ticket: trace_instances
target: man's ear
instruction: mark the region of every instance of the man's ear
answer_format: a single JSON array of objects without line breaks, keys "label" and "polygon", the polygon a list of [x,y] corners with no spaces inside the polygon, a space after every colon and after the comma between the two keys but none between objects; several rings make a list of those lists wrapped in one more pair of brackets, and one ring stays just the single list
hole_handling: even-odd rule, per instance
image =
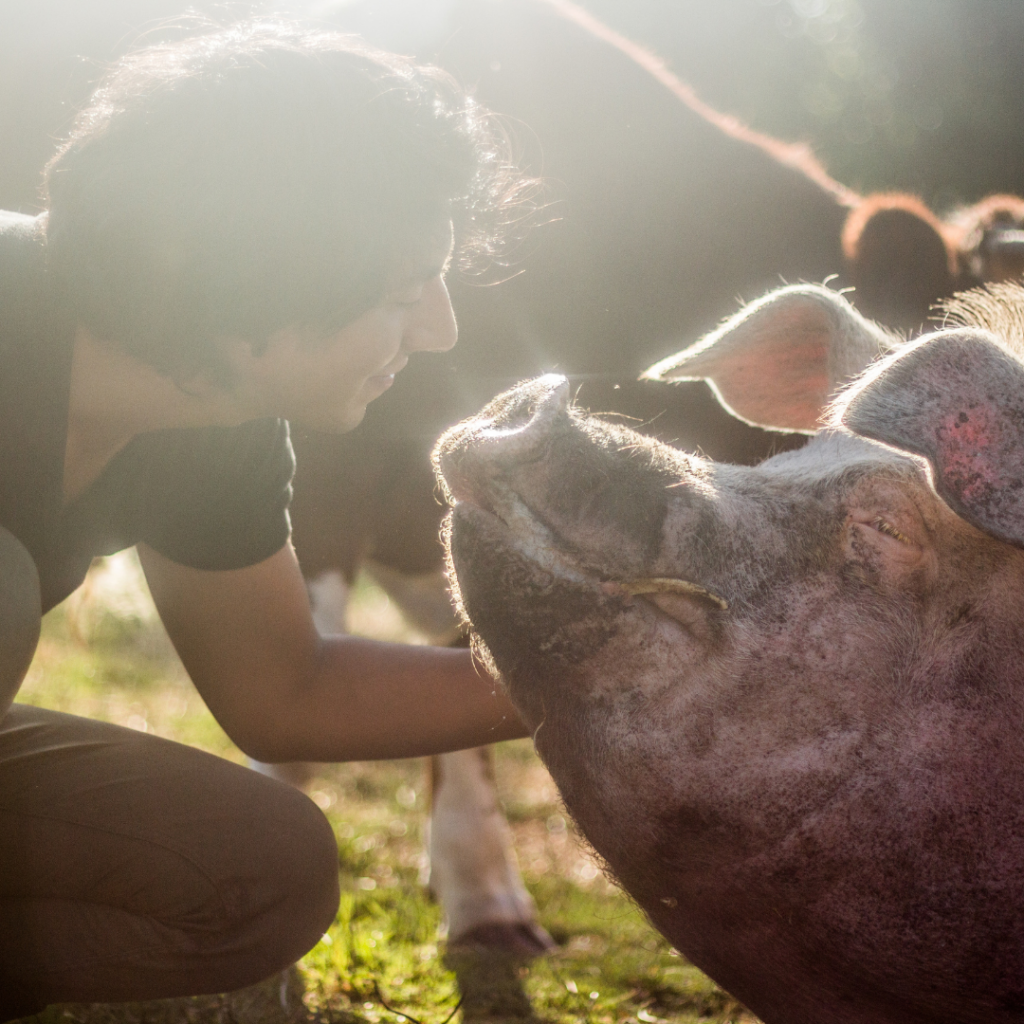
[{"label": "man's ear", "polygon": [[289,356],[280,354],[277,350],[285,349],[290,354],[289,344],[295,346],[291,331],[279,331],[266,340],[255,340],[236,335],[220,335],[212,342],[216,347],[216,360],[209,368],[199,371],[206,387],[223,393],[229,392],[237,397],[259,388],[266,378],[273,378],[277,372],[272,363],[274,358],[286,362]]},{"label": "man's ear", "polygon": [[1024,548],[1024,366],[987,332],[976,328],[964,328],[928,335],[880,362],[836,405],[836,419],[854,433],[923,457],[930,463],[935,490],[958,516],[995,538]]},{"label": "man's ear", "polygon": [[800,285],[777,290],[749,305],[693,346],[650,367],[642,378],[664,382],[707,379],[724,408],[749,424],[784,431],[813,433],[818,427],[821,414],[838,388],[854,377],[894,342],[886,332],[860,315],[841,295],[822,286]]}]

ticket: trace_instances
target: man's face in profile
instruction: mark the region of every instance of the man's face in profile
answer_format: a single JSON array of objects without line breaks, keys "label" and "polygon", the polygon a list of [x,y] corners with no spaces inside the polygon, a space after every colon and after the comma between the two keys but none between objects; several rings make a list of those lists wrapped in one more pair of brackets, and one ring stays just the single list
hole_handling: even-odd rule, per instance
[{"label": "man's face in profile", "polygon": [[401,274],[382,302],[328,337],[315,337],[308,329],[288,328],[273,335],[265,352],[252,360],[251,370],[257,377],[266,415],[280,416],[312,429],[341,432],[353,429],[362,420],[368,403],[386,392],[413,352],[445,352],[457,342],[456,322],[444,278],[452,248],[452,231],[449,225],[443,239],[427,257]]}]

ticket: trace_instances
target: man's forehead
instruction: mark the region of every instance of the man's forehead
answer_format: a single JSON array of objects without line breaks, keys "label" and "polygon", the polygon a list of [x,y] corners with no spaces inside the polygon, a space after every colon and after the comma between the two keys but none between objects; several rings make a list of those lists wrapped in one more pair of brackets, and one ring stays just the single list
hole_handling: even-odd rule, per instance
[{"label": "man's forehead", "polygon": [[454,246],[454,233],[451,221],[447,221],[420,235],[411,243],[404,257],[399,258],[389,278],[388,289],[397,290],[421,284],[447,272],[452,257]]}]

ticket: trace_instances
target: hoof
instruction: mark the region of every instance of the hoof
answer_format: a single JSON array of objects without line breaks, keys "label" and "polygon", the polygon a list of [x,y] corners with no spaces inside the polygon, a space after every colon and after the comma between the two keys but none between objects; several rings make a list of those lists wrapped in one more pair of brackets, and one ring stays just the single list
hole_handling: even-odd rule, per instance
[{"label": "hoof", "polygon": [[477,952],[523,959],[529,959],[548,954],[558,946],[545,929],[536,923],[520,923],[500,922],[480,925],[449,941],[448,947],[451,952]]}]

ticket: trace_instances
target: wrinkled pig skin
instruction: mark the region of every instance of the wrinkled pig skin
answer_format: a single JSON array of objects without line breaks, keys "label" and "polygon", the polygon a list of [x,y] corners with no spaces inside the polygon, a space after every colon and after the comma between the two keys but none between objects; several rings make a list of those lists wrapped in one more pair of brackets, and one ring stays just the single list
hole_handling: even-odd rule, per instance
[{"label": "wrinkled pig skin", "polygon": [[[680,950],[769,1024],[1023,1021],[1024,1002],[1024,553],[969,526],[937,498],[921,461],[839,429],[823,430],[803,450],[779,455],[754,468],[712,464],[571,408],[565,381],[547,376],[508,393],[442,439],[436,458],[452,508],[447,528],[454,587],[482,657],[499,672],[582,831],[655,924]],[[727,610],[699,597],[632,598],[619,583],[652,576],[690,580],[728,602]]]}]

